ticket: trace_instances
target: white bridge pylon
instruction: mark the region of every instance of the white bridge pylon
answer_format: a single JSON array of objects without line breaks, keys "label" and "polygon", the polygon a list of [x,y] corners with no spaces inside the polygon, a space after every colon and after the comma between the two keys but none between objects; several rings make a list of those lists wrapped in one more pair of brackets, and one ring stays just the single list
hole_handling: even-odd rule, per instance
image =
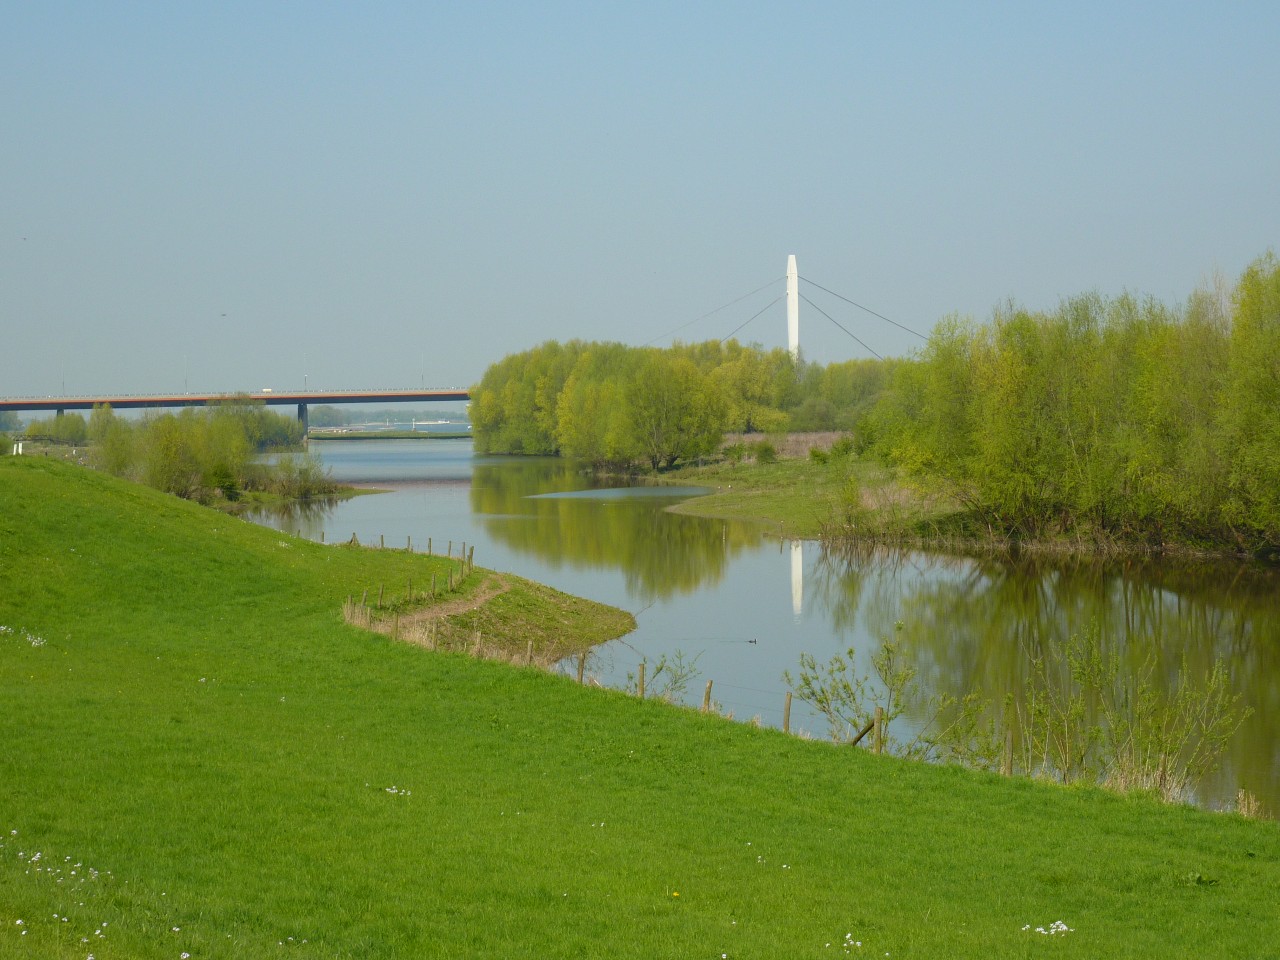
[{"label": "white bridge pylon", "polygon": [[786,275],[786,303],[788,334],[788,350],[794,361],[799,359],[799,310],[798,277],[796,258],[794,254],[788,256]]}]

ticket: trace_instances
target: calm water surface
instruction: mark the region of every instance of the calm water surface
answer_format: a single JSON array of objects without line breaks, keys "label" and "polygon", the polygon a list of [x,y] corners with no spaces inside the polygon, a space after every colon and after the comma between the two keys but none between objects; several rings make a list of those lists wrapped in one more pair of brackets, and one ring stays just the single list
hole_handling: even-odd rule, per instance
[{"label": "calm water surface", "polygon": [[[740,719],[781,726],[786,671],[796,674],[802,651],[822,661],[855,646],[861,671],[869,672],[868,654],[885,637],[899,637],[927,692],[981,693],[999,703],[1008,691],[1021,691],[1029,672],[1030,652],[1094,625],[1130,669],[1150,661],[1162,682],[1169,683],[1184,660],[1192,670],[1206,674],[1216,657],[1226,660],[1234,688],[1255,711],[1233,741],[1221,769],[1199,788],[1200,802],[1222,807],[1244,786],[1276,814],[1280,808],[1280,583],[1276,572],[1223,564],[1002,562],[913,552],[836,557],[813,542],[779,542],[772,528],[681,516],[663,511],[671,502],[701,493],[695,488],[602,486],[570,463],[559,459],[474,457],[470,440],[314,442],[312,448],[342,481],[390,490],[325,507],[255,518],[264,523],[328,543],[351,538],[403,547],[410,536],[415,549],[475,546],[475,562],[629,610],[638,619],[635,633],[599,648],[589,669],[603,684],[625,686],[644,660],[651,675],[658,658],[680,656],[698,670],[683,699],[700,703],[705,683],[713,680],[713,700]],[[791,727],[826,737],[826,723],[796,701]]]}]

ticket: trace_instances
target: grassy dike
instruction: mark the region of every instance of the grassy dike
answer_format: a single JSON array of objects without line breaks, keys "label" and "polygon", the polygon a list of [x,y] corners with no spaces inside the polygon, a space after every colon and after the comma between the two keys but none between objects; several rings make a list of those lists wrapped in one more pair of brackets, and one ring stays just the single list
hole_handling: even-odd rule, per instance
[{"label": "grassy dike", "polygon": [[[874,756],[576,684],[537,670],[416,648],[345,624],[340,609],[347,594],[426,575],[446,561],[395,552],[312,545],[141,488],[55,462],[0,458],[0,682],[0,958],[352,957],[935,957],[1276,957],[1280,948],[1280,826],[1229,816]],[[565,633],[603,632],[609,615],[577,606]],[[515,617],[560,617],[547,595],[507,605]],[[1072,932],[1038,934],[1061,919]],[[484,570],[462,586],[478,590]]]}]

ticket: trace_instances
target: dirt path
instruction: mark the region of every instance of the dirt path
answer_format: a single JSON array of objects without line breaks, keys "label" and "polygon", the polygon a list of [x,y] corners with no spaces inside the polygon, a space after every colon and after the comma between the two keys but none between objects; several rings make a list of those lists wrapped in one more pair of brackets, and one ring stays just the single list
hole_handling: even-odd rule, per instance
[{"label": "dirt path", "polygon": [[[511,587],[510,582],[500,574],[493,574],[477,590],[468,596],[437,604],[399,616],[399,621],[402,628],[426,623],[456,614],[468,612],[479,608],[493,598],[507,592]],[[389,629],[390,624],[382,624]]]}]

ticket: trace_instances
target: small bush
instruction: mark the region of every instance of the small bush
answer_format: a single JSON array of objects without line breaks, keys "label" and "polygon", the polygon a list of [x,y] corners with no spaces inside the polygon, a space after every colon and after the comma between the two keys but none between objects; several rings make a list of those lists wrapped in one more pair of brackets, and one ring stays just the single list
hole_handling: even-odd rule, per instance
[{"label": "small bush", "polygon": [[828,452],[816,447],[809,449],[809,455],[811,462],[821,465],[826,465],[830,459]]},{"label": "small bush", "polygon": [[777,454],[776,449],[772,444],[767,441],[759,441],[751,445],[750,450],[757,463],[762,464],[770,464],[777,462]]},{"label": "small bush", "polygon": [[850,457],[855,451],[855,442],[852,435],[846,434],[837,439],[830,449],[830,455],[832,459],[842,459]]}]

